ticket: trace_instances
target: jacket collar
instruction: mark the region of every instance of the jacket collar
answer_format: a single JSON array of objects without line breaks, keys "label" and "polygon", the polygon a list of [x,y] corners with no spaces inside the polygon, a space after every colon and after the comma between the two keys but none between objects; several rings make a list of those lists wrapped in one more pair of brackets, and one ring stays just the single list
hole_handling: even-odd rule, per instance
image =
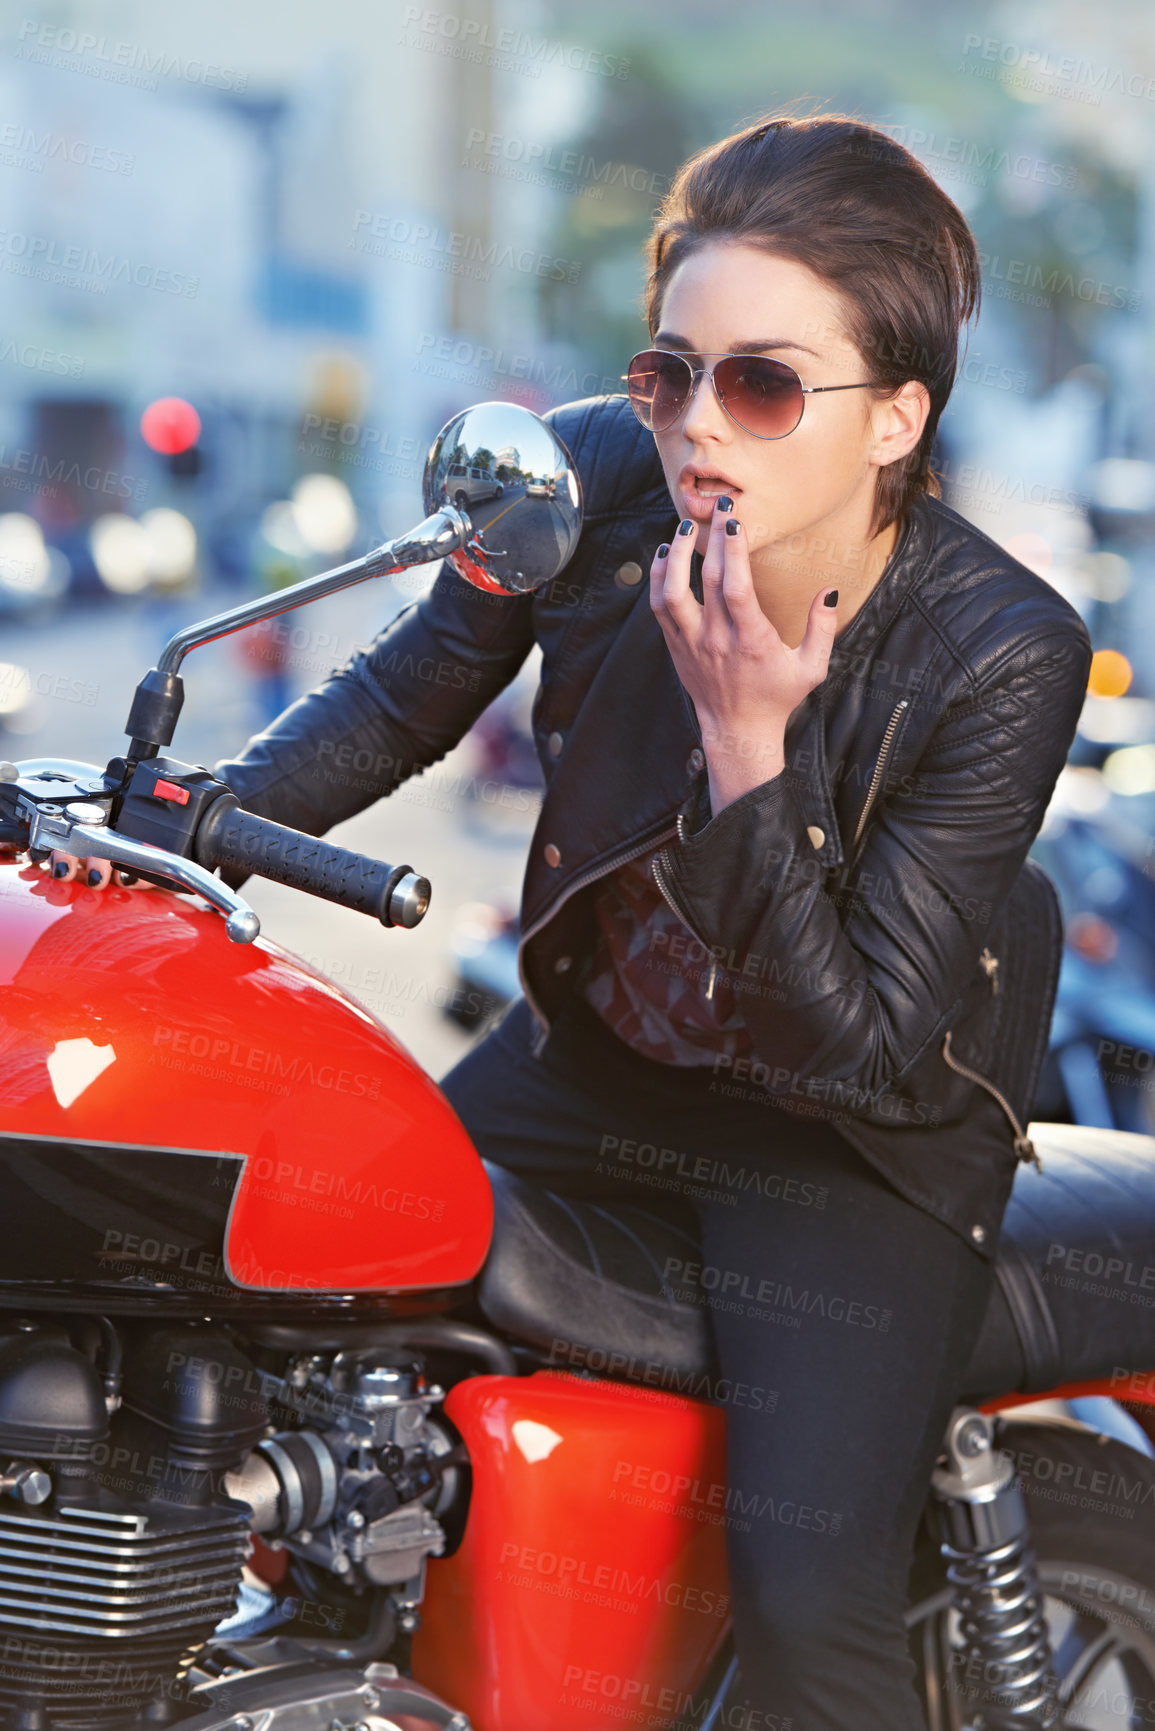
[{"label": "jacket collar", "polygon": [[883,639],[925,567],[935,528],[924,496],[918,494],[904,518],[894,548],[874,588],[850,622],[834,639],[826,680],[811,692],[790,718],[786,734],[788,766],[812,841],[820,830],[823,838],[814,855],[825,869],[847,865],[831,783],[826,752],[828,712],[838,703],[840,689],[856,664],[871,663],[877,644]]},{"label": "jacket collar", "polygon": [[926,495],[917,494],[904,519],[894,548],[875,587],[850,622],[836,637],[830,664],[831,670],[849,660],[871,655],[875,643],[884,635],[925,566],[934,536],[933,508]]}]

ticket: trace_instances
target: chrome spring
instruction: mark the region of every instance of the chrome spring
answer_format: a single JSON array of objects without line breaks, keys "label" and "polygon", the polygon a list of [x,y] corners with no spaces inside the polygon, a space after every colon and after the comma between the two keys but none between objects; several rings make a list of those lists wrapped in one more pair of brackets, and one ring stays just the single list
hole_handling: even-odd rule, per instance
[{"label": "chrome spring", "polygon": [[985,1731],[1023,1731],[1023,1727],[1052,1727],[1060,1719],[1052,1670],[1052,1654],[1032,1548],[1024,1535],[1002,1546],[984,1551],[961,1551],[946,1543],[942,1546],[965,1646],[959,1657],[959,1692],[973,1695]]}]

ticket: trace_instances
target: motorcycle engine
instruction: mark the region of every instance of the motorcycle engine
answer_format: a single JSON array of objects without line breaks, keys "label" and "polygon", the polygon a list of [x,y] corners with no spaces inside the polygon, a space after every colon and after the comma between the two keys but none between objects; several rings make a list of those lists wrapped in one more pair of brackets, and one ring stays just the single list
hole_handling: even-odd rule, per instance
[{"label": "motorcycle engine", "polygon": [[282,1540],[287,1549],[350,1585],[394,1585],[394,1600],[403,1610],[422,1596],[425,1558],[443,1552],[446,1533],[435,1516],[457,1498],[460,1460],[451,1437],[430,1410],[443,1396],[442,1388],[427,1383],[420,1359],[372,1351],[298,1357],[282,1379],[263,1374],[273,1414],[296,1425],[267,1436],[228,1479],[229,1493],[251,1505],[253,1531]]},{"label": "motorcycle engine", "polygon": [[[427,1383],[421,1361],[399,1350],[304,1356],[262,1369],[231,1335],[212,1325],[160,1326],[28,1319],[0,1327],[0,1709],[22,1731],[96,1731],[200,1721],[201,1710],[222,1717],[211,1691],[249,1665],[235,1611],[254,1532],[299,1560],[348,1605],[362,1605],[379,1638],[369,1643],[319,1638],[284,1646],[274,1659],[383,1659],[394,1635],[416,1627],[426,1558],[444,1551],[447,1535],[436,1514],[459,1500],[465,1475],[463,1453],[433,1409],[443,1391]],[[228,1624],[228,1667],[213,1659],[213,1636]],[[438,1703],[434,1719],[451,1720],[451,1710]],[[267,1643],[253,1666],[270,1663]]]}]

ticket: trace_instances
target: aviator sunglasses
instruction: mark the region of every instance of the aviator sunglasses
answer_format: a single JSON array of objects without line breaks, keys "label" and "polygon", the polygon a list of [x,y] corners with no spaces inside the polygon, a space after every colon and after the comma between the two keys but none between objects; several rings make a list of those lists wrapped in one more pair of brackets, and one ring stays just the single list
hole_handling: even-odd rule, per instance
[{"label": "aviator sunglasses", "polygon": [[719,403],[736,425],[759,439],[779,439],[791,433],[801,421],[806,394],[866,387],[874,382],[804,387],[797,372],[789,364],[765,355],[728,353],[717,359],[712,369],[694,365],[680,353],[654,348],[634,355],[623,378],[634,413],[645,429],[660,433],[672,426],[685,409],[701,374],[708,372]]}]

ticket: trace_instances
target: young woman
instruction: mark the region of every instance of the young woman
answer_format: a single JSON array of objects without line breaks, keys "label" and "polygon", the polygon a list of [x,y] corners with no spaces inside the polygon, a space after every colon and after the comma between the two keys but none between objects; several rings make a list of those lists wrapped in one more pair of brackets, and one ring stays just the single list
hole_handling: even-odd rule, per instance
[{"label": "young woman", "polygon": [[[674,1149],[696,1217],[699,1248],[674,1296],[706,1306],[726,1388],[728,1485],[763,1515],[726,1532],[746,1723],[819,1731],[913,1731],[923,1724],[902,1620],[914,1537],[934,1461],[989,1297],[992,1252],[1023,1135],[1021,1120],[943,1061],[942,1035],[987,1022],[965,1048],[989,1079],[997,1067],[991,973],[1003,961],[1002,1038],[1016,1016],[1045,1044],[1044,945],[1021,968],[999,923],[1075,732],[1091,645],[1073,609],[935,498],[930,443],[953,381],[960,327],[979,303],[979,259],[963,216],[908,154],[871,128],[831,116],[758,124],[704,151],[684,166],[654,226],[645,305],[652,347],[629,363],[630,408],[653,439],[675,521],[647,555],[650,620],[636,607],[617,635],[574,624],[555,652],[569,673],[544,677],[539,728],[565,731],[526,876],[527,995],[549,1007],[551,972],[578,976],[541,1046],[525,999],[441,1083],[484,1155],[564,1192],[618,1191],[640,1201],[639,1168],[613,1149]],[[594,506],[643,517],[653,470],[634,457],[622,416],[592,449]],[[663,813],[685,763],[694,777],[674,838],[645,845],[648,816]],[[588,903],[584,923],[539,882],[550,844]],[[656,652],[655,620],[696,726],[686,735]],[[738,1403],[739,1388],[776,1390],[774,1418]],[[744,1173],[740,1194],[710,1180],[722,1170]],[[618,830],[601,820],[631,802]]]},{"label": "young woman", "polygon": [[931,1472],[989,1296],[993,1258],[1046,1036],[1059,944],[1050,889],[1026,859],[1074,734],[1092,653],[1084,625],[1062,597],[943,504],[929,466],[932,439],[954,379],[960,329],[979,304],[978,253],[963,216],[907,151],[860,121],[833,115],[767,121],[730,136],[686,163],[655,222],[645,303],[651,345],[629,364],[627,397],[597,398],[550,414],[584,481],[586,526],[565,580],[529,597],[494,601],[444,568],[426,597],[219,771],[250,809],[317,834],[376,797],[341,762],[380,765],[380,793],[444,755],[540,642],[544,675],[533,721],[548,785],[525,873],[521,999],[441,1082],[483,1155],[559,1192],[648,1198],[628,1148],[673,1150],[689,1180],[664,1192],[693,1228],[694,1252],[664,1289],[708,1314],[726,1420],[728,1482],[755,1515],[726,1529],[746,1724],[814,1731],[917,1731],[923,1723],[902,1621],[912,1547]]}]

